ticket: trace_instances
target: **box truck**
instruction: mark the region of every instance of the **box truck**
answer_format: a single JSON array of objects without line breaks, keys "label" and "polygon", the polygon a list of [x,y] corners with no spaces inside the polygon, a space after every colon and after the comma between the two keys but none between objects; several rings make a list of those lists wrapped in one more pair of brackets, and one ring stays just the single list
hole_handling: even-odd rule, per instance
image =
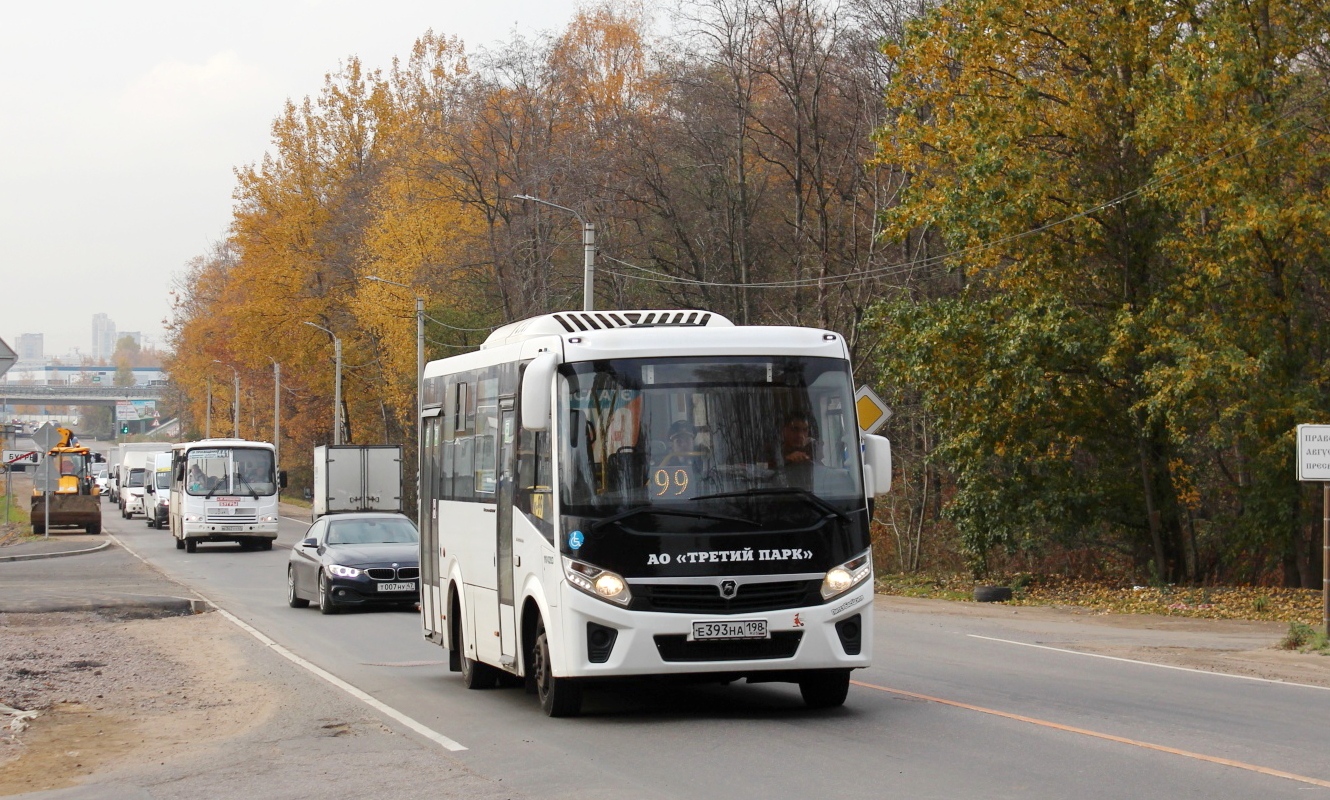
[{"label": "box truck", "polygon": [[401,513],[402,450],[398,445],[335,445],[315,447],[313,473],[314,482],[312,519],[316,520],[323,515],[344,512],[361,512],[372,511]]}]

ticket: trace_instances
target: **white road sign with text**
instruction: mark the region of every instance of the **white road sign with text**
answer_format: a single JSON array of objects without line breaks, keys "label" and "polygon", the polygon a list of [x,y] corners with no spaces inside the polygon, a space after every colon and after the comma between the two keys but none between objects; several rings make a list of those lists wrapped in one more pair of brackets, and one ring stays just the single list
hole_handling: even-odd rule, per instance
[{"label": "white road sign with text", "polygon": [[1297,426],[1297,480],[1309,482],[1330,482],[1330,425],[1303,424]]}]

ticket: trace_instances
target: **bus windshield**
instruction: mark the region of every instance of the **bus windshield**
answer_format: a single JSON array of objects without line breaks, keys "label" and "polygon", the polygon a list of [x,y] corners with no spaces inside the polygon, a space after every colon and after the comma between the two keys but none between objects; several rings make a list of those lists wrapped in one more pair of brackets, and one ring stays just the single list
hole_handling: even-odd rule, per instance
[{"label": "bus windshield", "polygon": [[[602,360],[562,365],[559,384],[561,499],[567,514],[602,517],[644,507],[683,513],[711,510],[710,499],[759,505],[786,523],[798,523],[794,509],[804,509],[813,517],[863,508],[864,500],[852,387],[847,363],[839,359],[780,356],[745,356]],[[758,519],[753,523],[766,527],[774,521]]]},{"label": "bus windshield", "polygon": [[273,495],[277,489],[272,451],[264,448],[237,447],[233,448],[214,448],[190,450],[187,455],[185,487],[188,494],[206,496],[229,495]]}]

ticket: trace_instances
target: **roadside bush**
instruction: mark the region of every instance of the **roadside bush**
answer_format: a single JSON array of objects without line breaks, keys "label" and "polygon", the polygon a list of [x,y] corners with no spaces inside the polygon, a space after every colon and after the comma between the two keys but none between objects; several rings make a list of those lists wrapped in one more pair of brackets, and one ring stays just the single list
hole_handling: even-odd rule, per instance
[{"label": "roadside bush", "polygon": [[1309,652],[1314,651],[1325,652],[1330,649],[1330,642],[1323,631],[1317,629],[1308,624],[1299,622],[1292,622],[1284,638],[1279,644],[1282,649]]}]

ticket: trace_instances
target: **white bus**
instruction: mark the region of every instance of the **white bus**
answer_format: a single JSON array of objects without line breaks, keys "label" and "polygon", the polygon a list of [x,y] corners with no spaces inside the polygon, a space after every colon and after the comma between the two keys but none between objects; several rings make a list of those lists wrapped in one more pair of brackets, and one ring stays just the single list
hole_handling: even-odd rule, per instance
[{"label": "white bus", "polygon": [[286,484],[285,473],[275,473],[274,449],[271,443],[229,438],[216,438],[173,445],[168,522],[177,547],[193,554],[200,542],[237,542],[244,549],[270,550],[278,532],[278,489]]},{"label": "white bus", "polygon": [[422,616],[425,638],[449,649],[450,666],[469,688],[491,688],[505,675],[523,678],[549,716],[576,715],[587,683],[627,676],[693,675],[709,679],[796,682],[811,707],[842,705],[852,670],[870,665],[873,594],[869,497],[890,488],[889,441],[858,431],[847,343],[835,332],[795,327],[736,327],[719,315],[698,311],[559,312],[496,329],[479,351],[427,364],[422,385],[421,508]]}]

